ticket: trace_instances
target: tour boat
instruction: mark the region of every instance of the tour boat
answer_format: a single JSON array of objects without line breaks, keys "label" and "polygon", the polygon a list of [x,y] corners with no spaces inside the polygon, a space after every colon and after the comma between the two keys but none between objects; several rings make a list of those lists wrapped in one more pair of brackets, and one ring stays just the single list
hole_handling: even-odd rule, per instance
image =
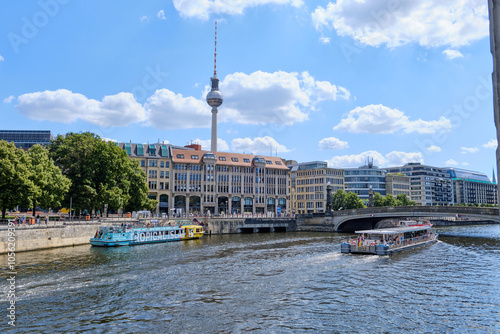
[{"label": "tour boat", "polygon": [[123,224],[125,225],[104,226],[100,226],[94,237],[90,239],[91,245],[104,247],[121,246],[176,241],[195,239],[199,238],[204,235],[203,226],[197,225],[182,225],[182,224],[170,226],[154,226],[136,227],[131,224]]},{"label": "tour boat", "polygon": [[433,243],[438,240],[438,234],[431,230],[432,224],[425,222],[402,221],[398,227],[379,229],[355,231],[358,237],[344,241],[341,245],[341,253],[373,254],[380,255],[387,255],[409,249]]}]

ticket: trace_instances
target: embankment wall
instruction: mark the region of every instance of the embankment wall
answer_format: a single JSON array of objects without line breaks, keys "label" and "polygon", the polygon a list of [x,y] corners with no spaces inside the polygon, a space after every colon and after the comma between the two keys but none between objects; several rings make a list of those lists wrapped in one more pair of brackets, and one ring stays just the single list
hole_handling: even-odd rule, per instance
[{"label": "embankment wall", "polygon": [[[90,243],[90,238],[94,236],[100,224],[99,222],[87,222],[83,224],[73,223],[69,223],[65,225],[53,225],[45,226],[44,224],[36,225],[15,225],[15,252],[19,252],[78,245]],[[8,232],[7,226],[3,225],[0,229],[0,254],[7,253],[9,249]]]}]

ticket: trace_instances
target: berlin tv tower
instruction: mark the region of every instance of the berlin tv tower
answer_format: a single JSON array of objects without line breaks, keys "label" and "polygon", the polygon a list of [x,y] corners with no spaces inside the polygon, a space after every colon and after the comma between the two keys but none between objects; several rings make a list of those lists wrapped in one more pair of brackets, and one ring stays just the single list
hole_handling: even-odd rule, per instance
[{"label": "berlin tv tower", "polygon": [[218,107],[222,104],[223,100],[222,95],[219,90],[219,80],[216,74],[216,62],[217,48],[216,50],[217,42],[217,21],[215,21],[215,42],[214,65],[214,74],[211,80],[212,87],[206,98],[208,105],[212,107],[212,123],[211,146],[211,152],[217,152],[217,119]]}]

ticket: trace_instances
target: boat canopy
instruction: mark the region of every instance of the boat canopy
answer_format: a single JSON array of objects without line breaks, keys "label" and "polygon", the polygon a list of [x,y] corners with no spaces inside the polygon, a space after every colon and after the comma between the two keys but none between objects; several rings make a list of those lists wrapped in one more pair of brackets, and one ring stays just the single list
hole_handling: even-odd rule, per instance
[{"label": "boat canopy", "polygon": [[415,226],[401,227],[391,228],[381,229],[367,230],[355,231],[355,233],[360,234],[390,235],[395,234],[403,233],[420,231],[425,230],[429,230],[431,229],[431,225],[424,225],[422,226]]}]

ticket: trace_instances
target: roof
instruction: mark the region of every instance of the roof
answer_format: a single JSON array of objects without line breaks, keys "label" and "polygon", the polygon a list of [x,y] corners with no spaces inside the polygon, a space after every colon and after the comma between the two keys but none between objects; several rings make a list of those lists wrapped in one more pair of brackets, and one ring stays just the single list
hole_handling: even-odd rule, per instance
[{"label": "roof", "polygon": [[190,150],[176,149],[172,148],[172,161],[175,163],[180,163],[203,164],[203,157],[205,153],[213,153],[217,158],[217,165],[249,167],[254,167],[252,162],[255,157],[262,157],[266,162],[265,168],[268,168],[284,170],[290,170],[284,163],[283,159],[276,157],[262,156],[247,154],[224,152],[215,152],[199,150]]},{"label": "roof", "polygon": [[419,231],[432,229],[430,225],[424,225],[422,226],[411,226],[399,227],[391,228],[379,229],[367,230],[355,231],[355,233],[362,234],[360,233],[367,234],[378,234],[378,235],[382,234],[386,235],[402,233]]}]

